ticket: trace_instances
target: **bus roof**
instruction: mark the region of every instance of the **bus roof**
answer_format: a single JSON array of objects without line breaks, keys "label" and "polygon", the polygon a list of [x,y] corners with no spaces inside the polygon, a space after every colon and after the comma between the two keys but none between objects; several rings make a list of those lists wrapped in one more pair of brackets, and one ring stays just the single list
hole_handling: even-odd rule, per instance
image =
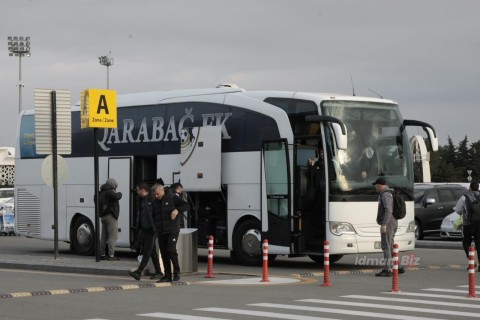
[{"label": "bus roof", "polygon": [[331,93],[300,92],[292,91],[247,91],[242,94],[263,100],[268,97],[287,98],[293,98],[305,100],[309,100],[313,101],[319,105],[322,101],[327,100],[336,100],[359,101],[372,102],[377,103],[381,103],[398,104],[395,100],[385,99],[371,97],[353,96],[341,94]]},{"label": "bus roof", "polygon": [[[219,94],[235,93],[239,92],[243,92],[246,90],[239,88],[222,87],[218,88],[193,89],[177,90],[172,90],[148,92],[135,93],[121,94],[117,95],[117,107],[137,105],[152,105],[157,104],[166,100],[178,98]],[[75,105],[75,107],[80,108],[80,100]]]}]

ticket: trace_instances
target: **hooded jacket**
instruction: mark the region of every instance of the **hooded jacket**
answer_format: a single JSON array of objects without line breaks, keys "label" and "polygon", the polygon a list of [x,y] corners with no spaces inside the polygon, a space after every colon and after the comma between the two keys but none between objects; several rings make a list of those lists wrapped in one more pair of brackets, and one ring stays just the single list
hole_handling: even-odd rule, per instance
[{"label": "hooded jacket", "polygon": [[118,184],[115,179],[111,178],[109,178],[100,188],[100,192],[106,192],[108,205],[111,206],[111,214],[112,214],[114,218],[118,220],[119,214],[119,201],[122,197],[122,193],[120,192],[116,192],[116,188],[118,187]]}]

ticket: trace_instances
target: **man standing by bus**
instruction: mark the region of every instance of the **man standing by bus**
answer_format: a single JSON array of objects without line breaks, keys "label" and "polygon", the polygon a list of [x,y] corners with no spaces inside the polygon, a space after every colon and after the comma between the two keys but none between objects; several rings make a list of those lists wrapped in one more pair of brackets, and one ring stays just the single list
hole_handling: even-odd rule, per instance
[{"label": "man standing by bus", "polygon": [[[116,180],[110,177],[100,188],[99,199],[101,211],[100,213],[101,225],[100,251],[101,259],[104,260],[119,260],[119,258],[114,255],[116,242],[118,237],[118,221],[120,208],[119,205],[119,201],[122,197],[122,193],[116,191],[118,184]],[[105,248],[108,241],[108,255],[105,255]]]},{"label": "man standing by bus", "polygon": [[[175,195],[179,197],[183,200],[188,203],[187,197],[188,197],[187,193],[183,191],[183,185],[179,182],[178,182],[171,185],[170,188],[175,194]],[[186,211],[181,213],[182,216],[178,219],[180,219],[180,228],[185,228],[189,226],[188,219],[188,211]]]},{"label": "man standing by bus", "polygon": [[[389,188],[385,179],[383,178],[378,178],[373,184],[375,187],[376,192],[380,194],[378,204],[377,218],[376,221],[380,225],[381,245],[385,262],[385,268],[381,271],[375,274],[375,276],[382,277],[388,277],[392,276],[392,272],[390,268],[393,261],[392,259],[393,253],[394,237],[398,227],[398,222],[393,215],[393,210],[394,202],[392,192],[393,190]],[[400,275],[405,272],[404,267],[399,267],[398,271]]]},{"label": "man standing by bus", "polygon": [[[155,184],[152,188],[156,199],[153,205],[154,209],[154,214],[155,226],[158,233],[158,239],[165,275],[157,282],[165,282],[180,281],[180,267],[178,259],[178,255],[176,247],[180,230],[180,220],[183,212],[188,210],[188,204],[173,192],[164,190],[166,189],[160,184]],[[173,265],[173,279],[172,276],[172,263]]]}]

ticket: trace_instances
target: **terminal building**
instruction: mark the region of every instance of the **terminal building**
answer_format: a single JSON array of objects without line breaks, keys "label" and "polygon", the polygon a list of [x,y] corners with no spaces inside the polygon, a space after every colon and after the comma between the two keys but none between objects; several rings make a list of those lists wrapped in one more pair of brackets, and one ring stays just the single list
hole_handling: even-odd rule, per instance
[{"label": "terminal building", "polygon": [[14,171],[15,149],[10,147],[0,147],[0,187],[4,187],[9,186],[13,187],[14,183]]}]

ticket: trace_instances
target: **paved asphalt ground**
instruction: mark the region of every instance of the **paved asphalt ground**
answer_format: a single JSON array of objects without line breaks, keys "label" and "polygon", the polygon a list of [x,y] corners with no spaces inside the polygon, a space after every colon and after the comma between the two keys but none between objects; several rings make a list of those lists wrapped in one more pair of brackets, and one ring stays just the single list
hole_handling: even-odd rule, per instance
[{"label": "paved asphalt ground", "polygon": [[[80,256],[71,254],[68,249],[68,244],[63,243],[59,243],[59,253],[56,259],[53,254],[53,242],[49,242],[30,239],[22,239],[23,241],[32,241],[33,246],[26,248],[16,249],[10,245],[16,239],[20,239],[20,237],[0,237],[0,253],[0,268],[4,268],[47,271],[107,275],[127,275],[129,270],[133,270],[139,265],[134,254],[128,250],[119,250],[118,254],[121,260],[117,261],[101,261],[97,262],[94,256]],[[423,240],[417,241],[416,248],[461,249],[461,241],[454,242],[437,240]],[[207,273],[206,254],[206,249],[199,249],[199,261],[197,270],[192,270],[198,273]],[[218,254],[225,256],[225,251],[221,250],[224,252],[214,251]],[[220,273],[227,272],[229,270],[215,270]],[[35,245],[38,243],[42,243],[36,249]]]}]

